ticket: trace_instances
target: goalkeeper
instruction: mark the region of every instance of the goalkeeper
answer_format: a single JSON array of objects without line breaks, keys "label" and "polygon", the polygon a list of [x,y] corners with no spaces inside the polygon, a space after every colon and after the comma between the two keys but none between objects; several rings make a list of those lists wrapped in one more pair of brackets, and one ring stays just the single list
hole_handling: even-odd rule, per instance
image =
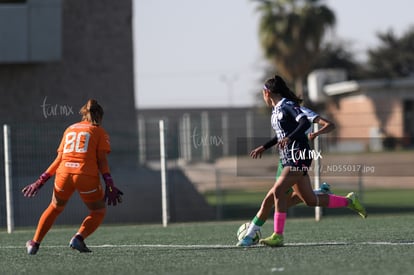
[{"label": "goalkeeper", "polygon": [[[26,242],[27,254],[36,254],[43,239],[52,226],[55,220],[64,209],[67,202],[76,190],[89,210],[89,214],[83,221],[80,227],[69,243],[70,247],[81,252],[92,252],[85,244],[84,240],[96,230],[103,221],[106,211],[106,203],[114,206],[122,201],[121,197],[123,193],[115,187],[111,176],[107,160],[107,156],[110,152],[109,138],[105,130],[100,126],[104,113],[103,109],[95,100],[91,99],[79,110],[82,117],[81,121],[70,126],[66,129],[57,152],[57,157],[45,172],[40,176],[38,180],[22,189],[24,196],[30,198],[35,196],[46,181],[55,174],[54,188],[51,202],[40,217],[33,239]],[[99,172],[102,174],[106,187],[104,192],[99,177]]]}]

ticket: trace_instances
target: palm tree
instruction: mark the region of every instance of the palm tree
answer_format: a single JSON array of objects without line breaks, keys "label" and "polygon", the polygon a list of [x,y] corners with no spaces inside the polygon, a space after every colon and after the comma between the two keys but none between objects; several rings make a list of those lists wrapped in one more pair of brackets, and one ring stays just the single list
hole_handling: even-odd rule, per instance
[{"label": "palm tree", "polygon": [[264,51],[264,55],[272,64],[276,69],[279,74],[283,75],[288,82],[294,83],[296,92],[306,100],[306,96],[303,92],[303,80],[310,71],[312,66],[318,55],[323,38],[326,31],[335,24],[335,14],[326,6],[319,3],[319,0],[252,0],[259,4],[257,8],[261,15],[259,26],[259,35],[260,43]]},{"label": "palm tree", "polygon": [[380,39],[380,45],[376,48],[372,48],[368,50],[368,58],[367,71],[369,77],[384,78],[390,78],[414,76],[414,26],[411,26],[408,30],[399,37],[396,35],[392,29],[385,32],[381,32],[377,34],[378,39]]}]

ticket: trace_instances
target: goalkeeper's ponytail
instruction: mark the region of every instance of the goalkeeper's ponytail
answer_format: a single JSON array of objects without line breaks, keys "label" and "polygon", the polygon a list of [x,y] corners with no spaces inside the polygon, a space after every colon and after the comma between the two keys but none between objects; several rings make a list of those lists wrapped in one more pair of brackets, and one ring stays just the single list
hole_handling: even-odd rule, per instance
[{"label": "goalkeeper's ponytail", "polygon": [[98,103],[95,99],[89,99],[85,105],[81,108],[79,113],[82,115],[82,120],[90,122],[94,125],[100,125],[103,117],[104,112],[103,109]]}]

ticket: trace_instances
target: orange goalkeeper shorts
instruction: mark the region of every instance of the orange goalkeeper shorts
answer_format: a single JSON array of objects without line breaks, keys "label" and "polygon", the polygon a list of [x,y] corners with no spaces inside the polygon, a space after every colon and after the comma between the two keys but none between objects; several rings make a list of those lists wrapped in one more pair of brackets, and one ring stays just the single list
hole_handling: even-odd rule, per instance
[{"label": "orange goalkeeper shorts", "polygon": [[104,196],[104,191],[101,184],[100,180],[98,176],[94,176],[75,174],[57,173],[55,177],[54,190],[56,196],[61,199],[67,201],[71,197],[75,190],[77,190],[83,202],[93,202],[103,200]]}]

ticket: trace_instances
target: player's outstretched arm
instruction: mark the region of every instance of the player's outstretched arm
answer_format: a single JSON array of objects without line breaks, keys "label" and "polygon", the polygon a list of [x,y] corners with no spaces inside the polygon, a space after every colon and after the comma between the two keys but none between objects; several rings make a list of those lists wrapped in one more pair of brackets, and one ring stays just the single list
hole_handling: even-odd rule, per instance
[{"label": "player's outstretched arm", "polygon": [[266,149],[262,146],[260,146],[251,151],[250,156],[255,159],[257,158],[261,158],[262,154]]},{"label": "player's outstretched arm", "polygon": [[105,151],[98,151],[98,166],[104,180],[106,186],[105,191],[105,196],[104,198],[108,205],[115,205],[122,202],[122,198],[123,192],[116,187],[115,188],[114,183],[112,177],[110,173],[109,167],[107,159],[107,152]]},{"label": "player's outstretched arm", "polygon": [[123,192],[116,187],[114,185],[112,177],[109,173],[107,173],[102,175],[105,182],[106,187],[105,190],[105,201],[107,201],[108,205],[112,205],[114,206],[122,202],[122,198]]},{"label": "player's outstretched arm", "polygon": [[322,127],[317,131],[313,132],[308,135],[309,139],[312,140],[316,138],[317,136],[328,133],[334,130],[336,127],[334,123],[326,118],[319,116],[312,122],[319,124]]},{"label": "player's outstretched arm", "polygon": [[45,183],[55,174],[58,167],[62,158],[62,153],[58,153],[57,157],[55,159],[45,172],[33,183],[24,187],[22,190],[23,195],[26,197],[34,197]]},{"label": "player's outstretched arm", "polygon": [[51,176],[51,175],[47,173],[43,173],[35,182],[29,185],[28,185],[22,189],[22,192],[25,197],[33,197],[37,194],[40,189],[44,184]]}]

